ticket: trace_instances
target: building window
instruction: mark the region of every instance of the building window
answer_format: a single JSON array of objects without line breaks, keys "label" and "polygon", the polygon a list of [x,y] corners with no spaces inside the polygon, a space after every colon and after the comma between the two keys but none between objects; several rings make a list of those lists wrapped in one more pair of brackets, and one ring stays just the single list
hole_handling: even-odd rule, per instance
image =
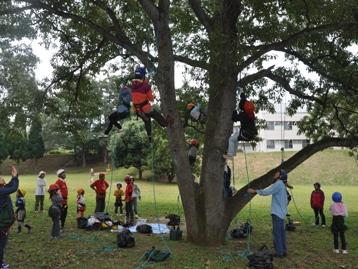
[{"label": "building window", "polygon": [[274,130],[274,122],[267,122],[266,130]]},{"label": "building window", "polygon": [[293,122],[285,122],[284,125],[284,130],[292,130]]},{"label": "building window", "polygon": [[293,145],[292,140],[285,140],[285,148],[293,148]]},{"label": "building window", "polygon": [[306,146],[310,145],[310,140],[302,140],[302,148],[306,147]]},{"label": "building window", "polygon": [[267,140],[267,149],[275,149],[275,141],[273,140]]}]

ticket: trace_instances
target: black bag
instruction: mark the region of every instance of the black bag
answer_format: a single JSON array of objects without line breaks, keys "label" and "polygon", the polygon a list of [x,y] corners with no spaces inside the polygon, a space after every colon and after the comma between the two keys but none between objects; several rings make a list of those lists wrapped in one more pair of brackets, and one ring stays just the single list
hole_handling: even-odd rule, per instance
[{"label": "black bag", "polygon": [[57,215],[58,217],[60,213],[60,211],[59,207],[52,205],[51,205],[48,210],[48,216],[52,218],[53,217]]},{"label": "black bag", "polygon": [[124,230],[118,233],[117,236],[117,246],[121,248],[130,248],[134,246],[135,244],[135,239],[132,233],[129,229],[124,229]]},{"label": "black bag", "polygon": [[268,249],[267,245],[265,244],[259,248],[259,251],[253,254],[248,255],[247,257],[249,261],[248,266],[257,269],[272,269],[274,268],[273,261],[273,255]]},{"label": "black bag", "polygon": [[152,227],[150,225],[146,224],[140,224],[142,225],[138,225],[136,228],[136,230],[140,233],[148,234],[152,233]]},{"label": "black bag", "polygon": [[84,217],[81,217],[77,218],[77,225],[78,229],[85,229],[88,223],[88,219]]},{"label": "black bag", "polygon": [[243,223],[240,227],[246,235],[250,233],[251,235],[253,227],[252,226],[249,222],[244,222],[246,223]]},{"label": "black bag", "polygon": [[180,240],[182,239],[182,235],[183,231],[178,228],[176,229],[174,229],[170,230],[170,240],[174,240],[175,241]]},{"label": "black bag", "polygon": [[290,219],[287,224],[286,222],[285,229],[288,231],[295,231],[296,229],[296,227]]},{"label": "black bag", "polygon": [[161,262],[162,262],[168,259],[169,258],[171,253],[164,250],[156,250],[155,247],[152,247],[152,250],[148,251],[150,252],[145,253],[146,259],[150,261]]},{"label": "black bag", "polygon": [[241,228],[237,228],[230,231],[230,236],[233,238],[244,238],[248,236],[243,232],[243,230]]},{"label": "black bag", "polygon": [[0,227],[8,227],[12,226],[12,225],[15,221],[15,216],[14,211],[10,208],[9,208],[7,203],[6,203],[2,206],[0,206]]},{"label": "black bag", "polygon": [[112,221],[113,223],[113,221],[108,212],[104,213],[105,212],[95,212],[94,217],[101,221],[102,222],[108,221]]},{"label": "black bag", "polygon": [[166,216],[165,219],[169,219],[169,222],[166,224],[170,226],[180,225],[180,216],[176,214],[170,214]]}]

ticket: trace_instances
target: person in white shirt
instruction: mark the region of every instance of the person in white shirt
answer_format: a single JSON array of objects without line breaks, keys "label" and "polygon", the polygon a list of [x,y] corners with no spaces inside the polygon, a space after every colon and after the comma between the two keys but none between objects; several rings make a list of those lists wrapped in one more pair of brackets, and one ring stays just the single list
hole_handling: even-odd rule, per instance
[{"label": "person in white shirt", "polygon": [[45,176],[46,176],[46,172],[42,171],[40,171],[37,180],[37,185],[35,193],[35,212],[39,212],[39,206],[40,208],[40,212],[43,212],[44,210],[44,205],[45,191],[44,189],[46,185],[46,181]]}]

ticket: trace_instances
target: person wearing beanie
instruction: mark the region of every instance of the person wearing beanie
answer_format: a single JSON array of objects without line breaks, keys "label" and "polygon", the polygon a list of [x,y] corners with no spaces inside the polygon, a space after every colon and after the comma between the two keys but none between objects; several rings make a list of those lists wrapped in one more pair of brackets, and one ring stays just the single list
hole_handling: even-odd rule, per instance
[{"label": "person wearing beanie", "polygon": [[315,222],[312,224],[317,225],[319,225],[319,215],[321,218],[321,223],[322,227],[325,227],[326,223],[325,216],[323,210],[325,197],[324,193],[321,189],[321,184],[318,182],[313,183],[314,189],[311,194],[311,198],[310,201],[311,207],[314,211],[315,217]]},{"label": "person wearing beanie", "polygon": [[25,208],[26,202],[25,198],[26,192],[23,188],[19,188],[16,193],[16,200],[15,204],[17,208],[17,210],[15,211],[17,223],[18,231],[17,229],[17,234],[21,233],[23,227],[27,228],[29,234],[32,230],[32,226],[31,226],[26,223],[25,222],[26,214],[26,210]]},{"label": "person wearing beanie", "polygon": [[272,195],[271,211],[273,236],[274,246],[275,252],[274,257],[282,258],[287,256],[287,252],[286,233],[284,220],[286,216],[287,212],[287,194],[286,187],[284,183],[287,179],[287,173],[283,170],[279,170],[275,172],[274,177],[273,185],[265,190],[257,190],[250,188],[246,191],[251,194],[257,193],[262,196]]}]

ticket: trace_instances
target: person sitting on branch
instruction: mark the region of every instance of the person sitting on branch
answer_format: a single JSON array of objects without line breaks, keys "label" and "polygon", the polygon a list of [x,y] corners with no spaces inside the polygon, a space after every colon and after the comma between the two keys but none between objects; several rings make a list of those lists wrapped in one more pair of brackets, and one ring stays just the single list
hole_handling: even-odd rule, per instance
[{"label": "person sitting on branch", "polygon": [[135,78],[132,84],[131,90],[132,88],[133,109],[140,118],[144,121],[147,134],[149,141],[152,142],[151,123],[151,118],[158,122],[162,127],[167,127],[171,119],[169,115],[165,118],[157,111],[153,108],[150,102],[154,102],[154,97],[152,91],[151,86],[145,76],[146,72],[144,67],[137,67],[135,70]]},{"label": "person sitting on branch", "polygon": [[[240,121],[240,130],[234,133],[229,139],[229,144],[227,152],[227,155],[222,155],[227,159],[232,160],[234,155],[236,155],[236,151],[238,147],[238,141],[249,141],[254,140],[258,133],[255,124],[255,116],[254,112],[255,108],[254,104],[250,101],[246,100],[245,94],[241,89],[240,100],[237,109],[233,111],[232,118],[234,122]],[[240,111],[238,114],[238,109]]]},{"label": "person sitting on branch", "polygon": [[193,121],[197,122],[198,121],[203,122],[206,120],[208,109],[206,108],[203,112],[201,109],[201,103],[197,103],[196,107],[193,103],[189,103],[187,106],[188,111]]},{"label": "person sitting on branch", "polygon": [[120,85],[119,94],[119,105],[118,110],[114,112],[110,115],[108,116],[109,124],[107,128],[104,133],[99,136],[99,138],[108,138],[108,135],[111,130],[113,126],[113,125],[117,127],[117,132],[122,132],[123,130],[119,120],[124,119],[130,116],[130,104],[132,100],[132,97],[131,90],[127,87],[122,84]]}]

